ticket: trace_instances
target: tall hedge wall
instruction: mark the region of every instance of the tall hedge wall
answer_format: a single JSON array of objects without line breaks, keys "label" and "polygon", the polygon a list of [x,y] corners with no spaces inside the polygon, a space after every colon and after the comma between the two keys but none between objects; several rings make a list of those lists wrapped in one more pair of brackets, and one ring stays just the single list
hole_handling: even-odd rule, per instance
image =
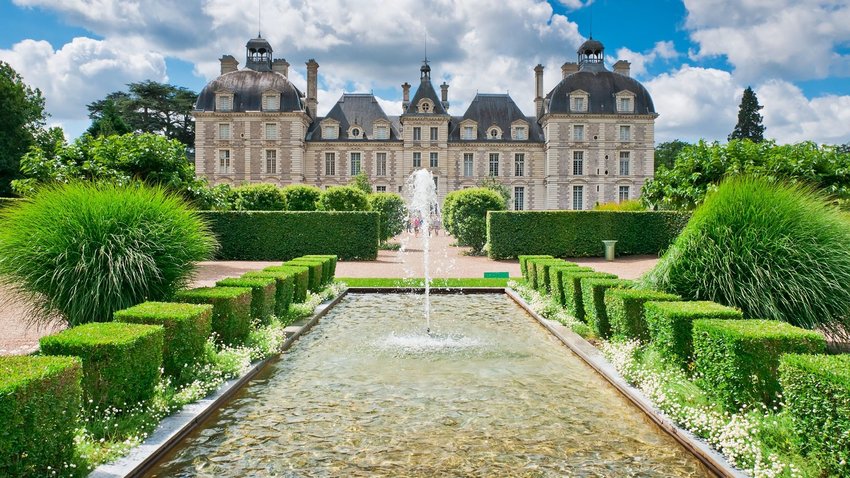
[{"label": "tall hedge wall", "polygon": [[377,257],[379,238],[379,212],[315,212],[249,211],[202,211],[201,216],[207,221],[221,246],[216,258],[223,260],[251,260],[282,261],[309,254],[334,254],[345,260],[359,259],[372,260]]},{"label": "tall hedge wall", "polygon": [[489,211],[487,222],[487,232],[490,259],[508,259],[527,254],[546,254],[558,257],[583,257],[604,255],[603,240],[617,240],[616,250],[619,255],[656,254],[668,247],[687,223],[690,214],[670,211]]}]

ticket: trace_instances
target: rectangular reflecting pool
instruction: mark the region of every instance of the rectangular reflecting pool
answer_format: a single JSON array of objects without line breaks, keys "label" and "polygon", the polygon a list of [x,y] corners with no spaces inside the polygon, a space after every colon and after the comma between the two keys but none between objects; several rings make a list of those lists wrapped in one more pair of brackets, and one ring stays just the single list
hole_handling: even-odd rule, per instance
[{"label": "rectangular reflecting pool", "polygon": [[389,294],[350,294],[284,355],[238,393],[232,401],[192,433],[149,472],[149,476],[208,477],[277,476],[281,477],[420,476],[556,477],[563,476],[703,477],[713,475],[692,455],[658,427],[504,294],[432,296],[431,334],[425,334],[421,295]]}]

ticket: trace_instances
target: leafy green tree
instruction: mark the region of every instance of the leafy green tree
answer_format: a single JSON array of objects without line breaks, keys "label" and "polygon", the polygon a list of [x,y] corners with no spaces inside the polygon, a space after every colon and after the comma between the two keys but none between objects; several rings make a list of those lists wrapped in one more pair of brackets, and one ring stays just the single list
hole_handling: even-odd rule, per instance
[{"label": "leafy green tree", "polygon": [[369,179],[364,172],[360,172],[352,178],[348,184],[350,186],[356,187],[362,191],[367,195],[372,193],[372,185]]},{"label": "leafy green tree", "polygon": [[763,118],[759,111],[764,107],[759,104],[755,93],[751,87],[747,87],[744,92],[739,109],[738,117],[738,121],[733,132],[729,135],[728,140],[741,139],[748,139],[754,142],[760,142],[764,140],[764,134],[765,128],[762,123]]},{"label": "leafy green tree", "polygon": [[662,166],[668,169],[672,169],[674,166],[676,158],[683,148],[684,149],[689,144],[678,139],[658,144],[655,148],[654,163],[654,170],[657,171]]},{"label": "leafy green tree", "polygon": [[93,121],[87,132],[94,137],[101,136],[123,135],[131,132],[131,128],[123,118],[114,100],[108,99],[103,103],[101,112]]},{"label": "leafy green tree", "polygon": [[318,206],[319,210],[328,211],[368,211],[369,207],[367,195],[361,189],[351,186],[336,186],[327,188],[321,195],[318,202]]},{"label": "leafy green tree", "polygon": [[506,209],[504,198],[494,190],[488,188],[478,187],[454,191],[448,194],[444,202],[443,211],[444,226],[457,240],[459,245],[472,247],[472,254],[481,254],[486,243],[486,219],[487,211],[497,211]]},{"label": "leafy green tree", "polygon": [[285,204],[280,188],[272,184],[251,184],[239,187],[234,190],[236,196],[234,209],[238,210],[253,211],[277,211],[284,210]]},{"label": "leafy green tree", "polygon": [[318,203],[322,194],[322,190],[314,186],[302,184],[295,184],[283,188],[281,192],[284,202],[284,209],[288,211],[314,211],[318,209]]},{"label": "leafy green tree", "polygon": [[[25,83],[20,75],[7,63],[0,61],[0,196],[8,196],[12,194],[11,181],[16,178],[20,177],[19,167],[22,156],[27,153],[30,147],[38,143],[39,137],[43,131],[47,115],[44,110],[45,101],[40,90],[32,88]],[[49,134],[47,138],[49,143]]]},{"label": "leafy green tree", "polygon": [[504,201],[504,206],[506,210],[510,202],[511,196],[510,190],[506,185],[499,181],[496,177],[489,176],[484,179],[478,182],[477,186],[489,189],[496,192],[502,197]]},{"label": "leafy green tree", "polygon": [[372,211],[376,211],[380,213],[380,238],[381,242],[385,242],[391,238],[401,233],[404,229],[407,213],[406,205],[402,197],[395,193],[373,193],[368,196],[369,206]]}]

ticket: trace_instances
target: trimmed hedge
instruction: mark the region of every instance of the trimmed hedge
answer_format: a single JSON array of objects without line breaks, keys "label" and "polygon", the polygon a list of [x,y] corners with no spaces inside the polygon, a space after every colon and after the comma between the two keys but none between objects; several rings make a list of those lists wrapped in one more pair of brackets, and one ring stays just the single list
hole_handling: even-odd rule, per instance
[{"label": "trimmed hedge", "polygon": [[570,262],[564,261],[563,265],[557,265],[549,267],[549,279],[551,294],[559,305],[564,306],[565,302],[565,297],[563,287],[563,273],[567,271],[571,271],[594,272],[592,268],[583,266]]},{"label": "trimmed hedge", "polygon": [[528,259],[533,259],[542,258],[553,259],[554,257],[550,255],[519,255],[518,258],[520,266],[521,273],[523,277],[527,280],[529,279],[527,270],[526,269]]},{"label": "trimmed hedge", "polygon": [[283,211],[203,211],[199,213],[207,222],[220,243],[217,258],[221,260],[287,260],[307,254],[334,254],[345,260],[373,260],[377,257],[380,231],[379,213],[363,211],[353,212],[339,212],[315,211],[309,212]]},{"label": "trimmed hedge", "polygon": [[303,266],[308,267],[309,281],[309,289],[313,292],[318,292],[322,287],[324,281],[323,272],[323,265],[320,260],[300,259],[294,259],[284,263],[283,266]]},{"label": "trimmed hedge", "polygon": [[648,290],[612,288],[605,291],[605,304],[607,316],[611,329],[612,336],[619,339],[638,339],[644,341],[650,340],[644,314],[644,304],[649,301],[679,301],[682,297],[672,294]]},{"label": "trimmed hedge", "polygon": [[283,272],[293,274],[294,280],[294,289],[292,302],[297,303],[305,302],[309,286],[310,268],[307,266],[301,266],[293,265],[291,266],[283,265],[281,266],[271,266],[262,270],[265,272]]},{"label": "trimmed hedge", "polygon": [[202,305],[179,303],[147,302],[114,313],[114,320],[118,322],[160,325],[164,327],[163,366],[165,372],[171,376],[179,379],[186,365],[196,363],[202,358],[206,341],[211,332],[212,311],[213,307],[207,304]]},{"label": "trimmed hedge", "polygon": [[176,295],[178,301],[199,304],[209,304],[213,305],[212,320],[212,331],[217,334],[220,341],[228,345],[237,345],[242,343],[250,332],[251,322],[252,289],[244,287],[203,287],[180,291]]},{"label": "trimmed hedge", "polygon": [[678,365],[685,368],[692,358],[693,354],[692,324],[695,319],[744,319],[743,314],[739,310],[709,301],[666,301],[664,302],[649,302],[645,304],[645,315],[648,329],[653,345],[665,358]]},{"label": "trimmed hedge", "polygon": [[50,472],[47,467],[57,469],[64,463],[70,463],[74,455],[74,437],[82,396],[82,363],[78,357],[50,356],[0,356],[0,433],[0,476],[31,477],[49,476]]},{"label": "trimmed hedge", "polygon": [[492,211],[488,213],[487,230],[490,259],[508,259],[527,254],[548,254],[559,257],[577,257],[602,256],[604,251],[602,240],[617,240],[617,253],[621,255],[658,254],[669,246],[690,219],[687,213],[668,211]]},{"label": "trimmed hedge", "polygon": [[733,410],[742,405],[753,405],[759,403],[770,405],[777,401],[780,391],[778,372],[780,356],[785,353],[824,353],[826,346],[825,339],[820,333],[799,328],[780,321],[758,320],[731,320],[701,319],[693,322],[693,344],[695,369],[704,388],[709,391],[729,409]]},{"label": "trimmed hedge", "polygon": [[584,306],[586,322],[595,333],[597,337],[604,338],[610,337],[611,333],[610,325],[605,304],[605,291],[611,288],[632,288],[634,283],[630,280],[606,278],[589,278],[581,280],[582,298],[582,302]]},{"label": "trimmed hedge", "polygon": [[322,267],[321,272],[321,285],[330,284],[333,280],[333,276],[331,272],[331,260],[328,256],[320,257],[313,255],[311,256],[302,256],[289,261],[290,263],[294,262],[298,263],[302,262],[309,265],[317,262],[320,263]]},{"label": "trimmed hedge", "polygon": [[805,452],[818,456],[829,472],[837,476],[850,476],[850,354],[829,356],[825,355],[809,355],[787,354],[780,358],[779,377],[784,396],[786,409],[793,419],[793,426]]},{"label": "trimmed hedge", "polygon": [[538,290],[544,293],[548,293],[551,289],[551,285],[549,271],[551,267],[573,264],[561,259],[536,259],[533,263],[535,267],[535,279]]},{"label": "trimmed hedge", "polygon": [[274,312],[276,317],[281,318],[286,315],[293,300],[293,296],[295,285],[296,273],[292,272],[251,271],[243,274],[242,278],[252,278],[256,277],[265,278],[272,278],[276,280],[275,305]]},{"label": "trimmed hedge", "polygon": [[540,290],[540,282],[537,274],[538,270],[537,266],[538,262],[560,263],[565,262],[561,259],[553,258],[542,258],[529,258],[526,262],[526,269],[527,275],[526,280],[532,288]]},{"label": "trimmed hedge", "polygon": [[586,316],[582,293],[581,285],[582,279],[600,278],[615,279],[619,278],[614,274],[592,271],[573,270],[562,271],[562,288],[564,299],[564,306],[571,315],[578,320],[585,321]]},{"label": "trimmed hedge", "polygon": [[82,385],[85,406],[105,408],[112,407],[123,409],[127,406],[147,399],[153,396],[155,386],[159,379],[163,358],[164,331],[163,326],[110,322],[83,324],[40,339],[41,352],[47,355],[75,356],[81,358],[83,372]]},{"label": "trimmed hedge", "polygon": [[325,264],[326,269],[324,272],[329,279],[326,283],[330,283],[334,280],[336,271],[336,267],[338,260],[338,256],[334,255],[329,255],[314,254],[310,255],[306,255],[300,257],[302,258],[311,259],[316,259],[329,260]]},{"label": "trimmed hedge", "polygon": [[250,288],[252,292],[251,305],[251,317],[258,320],[264,324],[268,324],[275,312],[276,298],[276,279],[268,277],[255,277],[251,278],[226,278],[216,282],[216,287],[245,287]]}]

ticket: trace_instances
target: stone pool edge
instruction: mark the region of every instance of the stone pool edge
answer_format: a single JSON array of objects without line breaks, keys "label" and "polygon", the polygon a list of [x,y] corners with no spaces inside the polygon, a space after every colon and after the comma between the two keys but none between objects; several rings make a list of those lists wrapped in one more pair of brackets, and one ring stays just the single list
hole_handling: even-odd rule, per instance
[{"label": "stone pool edge", "polygon": [[179,411],[163,419],[143,443],[131,449],[129,453],[118,460],[100,465],[89,474],[87,478],[112,478],[141,476],[156,464],[163,455],[168,452],[186,436],[199,426],[213,413],[225,405],[242,387],[282,353],[290,348],[301,336],[312,328],[331,309],[347,295],[348,290],[344,290],[336,297],[317,306],[313,315],[306,319],[302,325],[289,326],[284,329],[289,335],[277,353],[252,364],[248,371],[239,377],[230,380],[221,385],[214,393],[196,402],[186,405]]},{"label": "stone pool edge", "polygon": [[613,386],[652,421],[693,455],[715,475],[726,478],[746,478],[750,476],[734,467],[716,450],[690,432],[678,426],[657,409],[651,401],[640,391],[626,382],[613,366],[609,363],[600,350],[572,330],[556,321],[540,317],[517,292],[505,287],[504,292],[542,326]]}]

